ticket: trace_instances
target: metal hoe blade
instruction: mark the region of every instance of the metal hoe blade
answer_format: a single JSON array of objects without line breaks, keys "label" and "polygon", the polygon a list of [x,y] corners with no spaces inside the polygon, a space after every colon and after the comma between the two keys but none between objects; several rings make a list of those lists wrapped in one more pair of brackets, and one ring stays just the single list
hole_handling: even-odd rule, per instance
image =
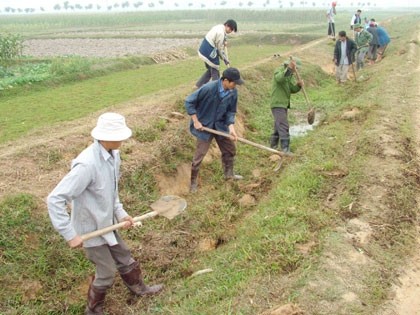
[{"label": "metal hoe blade", "polygon": [[168,196],[163,196],[159,199],[154,202],[150,205],[151,209],[156,212],[160,215],[165,217],[169,219],[172,219],[179,214],[185,210],[187,206],[186,200],[180,197],[172,195],[166,195]]}]

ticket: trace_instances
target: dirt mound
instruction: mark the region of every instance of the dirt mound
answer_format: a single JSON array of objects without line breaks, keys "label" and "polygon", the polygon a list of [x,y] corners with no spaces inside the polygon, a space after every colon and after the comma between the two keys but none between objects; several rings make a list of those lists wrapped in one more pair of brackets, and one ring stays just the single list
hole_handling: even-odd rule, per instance
[{"label": "dirt mound", "polygon": [[272,310],[265,312],[259,315],[303,315],[307,314],[296,305],[294,304],[287,304],[280,307],[278,307]]},{"label": "dirt mound", "polygon": [[189,57],[189,56],[185,51],[179,50],[168,50],[170,51],[160,52],[158,53],[153,55],[152,58],[156,63],[164,63],[185,59]]}]

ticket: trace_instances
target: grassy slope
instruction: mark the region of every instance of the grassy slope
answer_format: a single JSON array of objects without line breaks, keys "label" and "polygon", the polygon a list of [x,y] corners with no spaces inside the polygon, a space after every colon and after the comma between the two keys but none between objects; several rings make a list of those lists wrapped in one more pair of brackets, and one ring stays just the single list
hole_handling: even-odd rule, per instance
[{"label": "grassy slope", "polygon": [[[151,95],[156,92],[180,85],[193,78],[198,78],[203,71],[202,63],[195,58],[168,64],[143,66],[136,70],[124,71],[49,89],[42,89],[38,91],[22,91],[19,96],[3,97],[1,103],[1,110],[10,114],[1,119],[0,143],[16,139],[36,129],[65,121],[71,121],[115,104],[123,103],[141,96]],[[238,66],[248,63],[257,55],[267,56],[277,52],[277,48],[273,45],[261,47],[253,46],[242,46],[249,54],[232,57],[232,63]],[[232,56],[235,56],[237,48],[232,50]]]},{"label": "grassy slope", "polygon": [[[116,313],[145,312],[152,314],[255,314],[273,305],[296,301],[305,306],[305,299],[312,301],[312,297],[301,296],[305,287],[320,274],[319,258],[332,243],[335,233],[329,232],[342,223],[344,207],[357,198],[359,186],[364,184],[363,167],[368,153],[360,139],[372,141],[367,131],[374,122],[377,103],[372,101],[365,103],[360,100],[374,99],[380,87],[372,79],[364,86],[360,84],[355,87],[361,96],[348,101],[353,94],[345,88],[337,89],[332,81],[314,65],[308,65],[302,72],[302,76],[313,78],[313,86],[308,88],[310,98],[326,113],[325,124],[306,137],[292,142],[297,158],[287,163],[280,174],[272,174],[270,162],[257,150],[239,146],[238,169],[248,176],[253,169],[259,168],[262,174],[258,179],[249,179],[245,184],[257,182],[261,185],[251,191],[259,203],[251,208],[240,207],[238,200],[247,190],[246,186],[226,184],[221,180],[219,161],[214,161],[203,169],[203,191],[196,196],[188,196],[189,205],[188,214],[169,224],[161,221],[149,221],[142,231],[126,233],[133,246],[139,242],[149,249],[157,245],[160,253],[156,258],[148,251],[134,248],[134,254],[141,258],[149,280],[164,280],[167,286],[165,293],[154,299],[146,299],[132,306],[125,306],[125,292],[118,280],[107,302],[107,307]],[[41,206],[29,195],[11,196],[2,202],[0,222],[4,235],[1,240],[2,278],[7,285],[2,287],[0,311],[7,314],[41,314],[77,314],[83,309],[86,277],[91,268],[79,252],[70,251],[50,227],[47,218],[39,212]],[[241,89],[241,107],[246,114],[245,123],[255,132],[246,134],[252,140],[264,142],[270,132],[271,121],[267,114],[267,101],[265,97],[269,91],[269,80],[263,79],[271,76],[274,64],[270,63],[244,70],[248,85]],[[377,277],[372,291],[365,284],[362,291],[372,303],[369,309],[358,309],[357,314],[370,314],[386,295],[388,284]],[[130,177],[124,179],[123,199],[127,197],[135,185],[143,183],[147,189],[156,189],[154,181],[145,182],[153,170],[138,167]],[[363,113],[361,121],[345,122],[337,120],[340,111],[349,106],[358,106]],[[335,209],[325,209],[323,202],[330,191],[340,183],[345,187]],[[221,246],[210,252],[198,252],[196,245],[204,238],[218,240]],[[414,26],[402,24],[389,29],[403,37],[395,39],[395,46],[408,42],[402,31]],[[387,268],[393,269],[398,260],[393,251],[399,252],[401,246],[393,245],[387,251],[392,259],[383,262]],[[348,169],[350,174],[341,182],[324,174],[329,171]],[[204,268],[212,268],[214,272],[195,278],[186,278],[192,272]],[[298,248],[300,244],[311,244],[310,256]],[[333,304],[336,300],[334,291],[329,291],[324,298]],[[168,236],[162,244],[153,237],[158,232]],[[185,153],[174,157],[181,163],[190,161]],[[298,107],[304,107],[302,97],[298,96],[295,101]],[[164,264],[158,259],[165,260],[165,253],[173,260]],[[406,135],[410,136],[410,124],[407,119]],[[400,208],[411,207],[411,203],[403,202]],[[319,305],[318,314],[328,314]],[[190,143],[184,141],[182,145],[191,150]],[[414,193],[409,190],[404,192],[406,198]],[[411,230],[407,225],[402,237]],[[174,243],[177,247],[175,254],[171,251]],[[397,53],[396,48],[391,47],[390,53]],[[92,88],[90,80],[85,86]],[[357,143],[355,149],[350,140]],[[23,226],[17,232],[15,226]]]}]

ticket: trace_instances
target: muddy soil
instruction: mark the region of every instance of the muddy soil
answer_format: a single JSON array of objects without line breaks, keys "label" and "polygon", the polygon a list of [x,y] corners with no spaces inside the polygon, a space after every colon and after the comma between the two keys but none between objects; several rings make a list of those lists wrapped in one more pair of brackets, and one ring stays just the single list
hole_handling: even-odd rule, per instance
[{"label": "muddy soil", "polygon": [[51,57],[75,55],[85,57],[118,57],[134,55],[152,55],[160,52],[189,47],[196,49],[199,45],[200,39],[171,38],[150,38],[146,39],[140,38],[136,39],[130,38],[129,39],[117,38],[64,38],[60,39],[37,39],[25,40],[24,45],[23,54],[28,56],[39,57]]}]

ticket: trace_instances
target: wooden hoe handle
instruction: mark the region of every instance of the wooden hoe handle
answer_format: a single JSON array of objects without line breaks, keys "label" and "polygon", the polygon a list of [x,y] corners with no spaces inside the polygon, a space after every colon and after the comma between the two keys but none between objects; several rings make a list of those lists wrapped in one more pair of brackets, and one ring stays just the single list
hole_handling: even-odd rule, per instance
[{"label": "wooden hoe handle", "polygon": [[[126,222],[122,222],[115,224],[92,232],[81,235],[82,240],[85,241],[91,239],[95,237],[100,236],[118,229],[124,227]],[[145,219],[153,217],[159,214],[155,211],[151,211],[143,215],[136,217],[133,218],[134,222],[138,222]]]},{"label": "wooden hoe handle", "polygon": [[[238,141],[242,142],[261,149],[274,153],[275,153],[281,156],[288,156],[292,155],[290,154],[276,150],[248,140],[240,137],[237,137]],[[211,128],[203,127],[203,129],[201,129],[210,133],[226,137],[232,139],[232,136],[229,134],[212,129]]]}]

